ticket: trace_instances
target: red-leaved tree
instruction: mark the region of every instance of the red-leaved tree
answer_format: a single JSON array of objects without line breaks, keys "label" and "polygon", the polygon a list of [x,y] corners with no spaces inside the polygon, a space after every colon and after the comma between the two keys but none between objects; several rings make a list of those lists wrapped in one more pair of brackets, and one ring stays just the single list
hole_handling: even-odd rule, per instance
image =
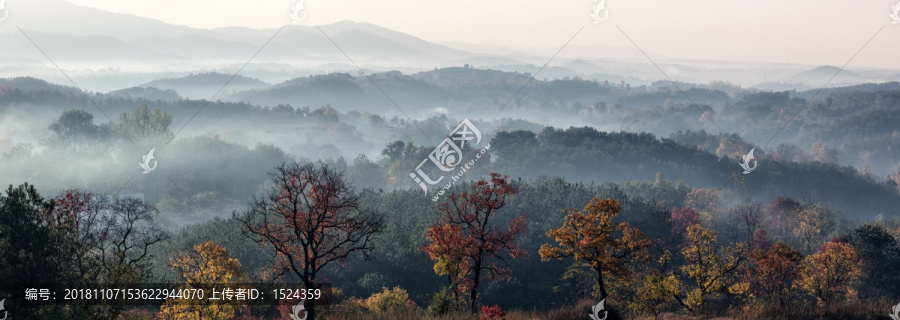
[{"label": "red-leaved tree", "polygon": [[766,207],[763,212],[768,224],[770,225],[775,239],[779,241],[787,241],[791,238],[792,232],[799,222],[801,213],[803,209],[802,205],[792,198],[779,196]]},{"label": "red-leaved tree", "polygon": [[[368,254],[373,248],[374,237],[383,225],[383,219],[375,214],[360,209],[359,199],[351,186],[344,181],[343,174],[324,165],[318,166],[312,164],[282,163],[272,175],[274,187],[270,192],[254,199],[246,213],[234,215],[244,224],[245,234],[259,243],[274,248],[275,254],[274,260],[278,276],[293,274],[300,278],[308,289],[317,289],[322,285],[316,281],[319,274],[325,267],[358,251],[368,258]],[[314,304],[308,300],[305,304],[308,319],[316,319]]]},{"label": "red-leaved tree", "polygon": [[688,226],[695,224],[700,224],[700,214],[692,208],[686,206],[684,207],[673,207],[671,211],[670,221],[672,225],[673,232],[680,233],[684,232]]},{"label": "red-leaved tree", "polygon": [[440,204],[438,209],[442,216],[440,221],[427,229],[426,236],[430,243],[422,249],[435,261],[435,272],[448,275],[455,286],[461,291],[469,293],[469,306],[472,313],[477,312],[477,298],[483,275],[487,281],[509,278],[508,260],[523,257],[525,252],[515,244],[515,236],[525,230],[525,215],[512,219],[505,228],[499,228],[490,222],[505,205],[506,197],[519,191],[509,184],[508,177],[495,173],[491,173],[491,180],[487,181],[483,178],[471,186],[469,191],[449,195],[446,201]]}]

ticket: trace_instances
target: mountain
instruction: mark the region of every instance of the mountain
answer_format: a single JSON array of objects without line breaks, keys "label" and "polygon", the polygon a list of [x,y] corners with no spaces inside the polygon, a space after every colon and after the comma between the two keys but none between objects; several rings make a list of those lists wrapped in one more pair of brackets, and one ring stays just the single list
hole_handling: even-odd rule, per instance
[{"label": "mountain", "polygon": [[580,73],[584,74],[591,73],[599,73],[603,71],[602,68],[591,62],[584,59],[576,59],[569,62],[562,66]]},{"label": "mountain", "polygon": [[[283,71],[291,72],[312,66],[336,63],[351,64],[344,52],[358,65],[367,66],[429,68],[448,65],[454,61],[477,55],[468,52],[429,42],[417,37],[367,23],[342,21],[320,27],[325,34],[314,26],[289,25],[281,29],[254,29],[239,27],[200,29],[170,24],[156,20],[79,6],[60,0],[33,0],[16,4],[4,25],[13,25],[22,28],[24,34],[15,29],[0,29],[1,59],[7,61],[23,61],[31,69],[45,69],[47,61],[41,50],[65,70],[73,65],[95,69],[123,67],[135,72],[185,72],[197,70],[220,70],[224,73],[237,71],[220,69],[231,64],[244,64],[253,59],[246,71],[251,72],[258,64],[273,63],[288,66]],[[21,73],[46,78],[43,74],[23,72]],[[3,70],[15,71],[4,65]]]},{"label": "mountain", "polygon": [[196,29],[185,26],[174,25],[156,20],[132,15],[109,12],[93,8],[78,6],[62,0],[28,0],[7,4],[10,14],[8,19],[4,21],[4,25],[17,26],[25,30],[39,30],[43,32],[70,35],[103,35],[124,40],[128,40],[143,36],[179,37],[180,36],[205,34],[204,30]]},{"label": "mountain", "polygon": [[[177,37],[167,37],[149,36],[141,37],[131,41],[133,45],[151,49],[161,57],[179,57],[171,61],[194,61],[210,59],[221,59],[226,60],[239,59],[248,60],[257,52],[264,41],[260,40],[244,38],[237,38],[229,40],[223,40],[215,37],[196,35]],[[305,55],[300,51],[283,43],[273,41],[267,45],[257,58],[272,60],[284,60],[301,58]]]},{"label": "mountain", "polygon": [[457,59],[473,55],[472,53],[465,51],[451,48],[440,44],[432,43],[405,33],[395,31],[369,23],[358,23],[351,21],[343,21],[322,27],[323,30],[330,33],[350,31],[358,31],[404,46],[417,49],[417,51],[427,55],[447,59]]},{"label": "mountain", "polygon": [[18,89],[26,91],[55,91],[61,93],[72,95],[79,95],[83,93],[78,88],[50,83],[44,80],[31,77],[18,77],[16,78],[0,78],[0,87],[6,87]]},{"label": "mountain", "polygon": [[818,88],[811,90],[796,93],[793,95],[806,99],[810,99],[815,96],[818,100],[822,100],[832,95],[837,94],[853,92],[881,92],[900,91],[900,82],[894,81],[893,82],[875,83],[869,83],[843,87],[831,87],[820,90]]},{"label": "mountain", "polygon": [[[233,80],[231,75],[214,72],[204,73],[192,74],[178,78],[166,78],[154,80],[141,85],[139,87],[151,88],[175,91],[181,96],[196,99],[209,99],[221,89],[222,91],[216,98],[220,98],[229,92],[258,89],[269,86],[269,84],[260,80],[240,75],[234,76]],[[227,82],[227,86],[223,87]]]},{"label": "mountain", "polygon": [[467,64],[476,67],[489,67],[501,65],[524,65],[524,62],[509,58],[497,56],[479,55],[481,56],[475,56],[462,59],[456,60],[454,64],[456,66],[461,66]]},{"label": "mountain", "polygon": [[174,90],[168,89],[164,90],[153,87],[134,87],[130,88],[118,90],[107,93],[110,96],[116,96],[128,99],[139,100],[137,99],[169,101],[169,102],[181,99],[178,93]]},{"label": "mountain", "polygon": [[[74,5],[61,0],[36,0],[17,3],[5,25],[19,26],[24,32],[7,28],[0,29],[0,60],[10,62],[0,66],[0,70],[8,77],[29,76],[60,83],[69,82],[56,66],[63,70],[83,90],[107,92],[139,86],[150,86],[177,90],[181,96],[202,99],[210,97],[227,79],[219,83],[210,83],[211,88],[181,87],[163,82],[146,84],[149,80],[186,74],[199,70],[230,74],[241,70],[241,74],[276,82],[307,75],[341,70],[356,74],[357,65],[371,71],[401,70],[411,72],[456,64],[459,60],[477,55],[468,52],[429,42],[413,36],[371,24],[346,21],[320,26],[325,34],[313,26],[290,25],[283,28],[259,30],[241,27],[202,29],[173,25],[161,21]],[[244,86],[232,84],[223,93],[260,88],[266,84]],[[56,65],[48,64],[52,60]]]},{"label": "mountain", "polygon": [[103,61],[108,62],[126,60],[144,61],[159,53],[153,49],[141,46],[113,37],[105,35],[84,35],[80,36],[51,33],[23,28],[28,38],[19,33],[0,34],[0,40],[3,44],[3,49],[0,54],[3,59],[14,58],[27,58],[34,59],[41,64],[47,63],[46,59],[41,52],[42,51],[58,63],[96,61]]},{"label": "mountain", "polygon": [[[828,83],[828,86],[838,86],[852,84],[857,84],[867,82],[871,80],[867,77],[860,74],[849,71],[845,69],[842,70],[836,66],[822,66],[806,71],[801,72],[783,80],[783,82],[791,83],[793,82],[806,84],[815,87],[820,87]],[[828,82],[833,76],[834,79]]]}]

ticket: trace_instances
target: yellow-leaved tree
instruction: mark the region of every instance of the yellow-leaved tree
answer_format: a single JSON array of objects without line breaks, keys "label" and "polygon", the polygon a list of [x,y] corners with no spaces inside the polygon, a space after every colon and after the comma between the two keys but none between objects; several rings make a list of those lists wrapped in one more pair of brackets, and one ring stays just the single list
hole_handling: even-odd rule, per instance
[{"label": "yellow-leaved tree", "polygon": [[673,271],[668,269],[671,257],[670,251],[666,250],[657,261],[656,266],[648,265],[636,272],[637,276],[631,284],[631,296],[628,300],[627,307],[630,312],[640,315],[653,315],[655,319],[663,312],[669,310],[672,306],[674,301],[673,297],[678,295],[683,284]]},{"label": "yellow-leaved tree", "polygon": [[604,277],[626,278],[631,274],[627,267],[628,263],[650,261],[650,256],[648,250],[651,242],[639,229],[631,227],[627,222],[616,223],[612,221],[620,213],[620,205],[618,200],[597,198],[591,200],[580,213],[572,209],[563,210],[565,216],[562,228],[548,230],[546,234],[557,241],[557,245],[545,244],[540,248],[539,253],[543,261],[573,257],[576,264],[583,264],[588,265],[598,274],[596,279],[600,294],[600,299],[604,299],[608,296]]},{"label": "yellow-leaved tree", "polygon": [[687,227],[685,235],[685,242],[681,252],[685,264],[680,267],[681,272],[687,277],[693,280],[697,284],[687,291],[686,297],[676,296],[677,300],[689,311],[695,313],[702,313],[704,309],[708,295],[719,292],[729,284],[732,273],[739,267],[744,259],[745,245],[741,243],[726,247],[718,247],[715,232],[698,224],[693,224]]},{"label": "yellow-leaved tree", "polygon": [[[225,248],[212,241],[208,242],[195,246],[192,251],[176,255],[170,262],[170,267],[181,274],[187,288],[197,288],[202,285],[234,283],[245,278],[245,274],[240,270],[240,261],[230,257]],[[191,302],[177,301],[170,299],[162,307],[159,314],[159,319],[184,320],[221,319],[233,319],[239,310],[239,306],[228,303],[216,303],[207,299]]]}]

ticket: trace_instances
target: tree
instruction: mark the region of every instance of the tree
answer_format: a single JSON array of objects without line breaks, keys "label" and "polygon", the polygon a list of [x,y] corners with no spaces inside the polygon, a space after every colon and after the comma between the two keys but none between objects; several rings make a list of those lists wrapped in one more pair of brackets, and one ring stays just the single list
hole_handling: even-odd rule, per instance
[{"label": "tree", "polygon": [[685,262],[680,268],[683,275],[693,280],[697,285],[686,293],[686,297],[676,296],[677,300],[689,311],[697,313],[703,312],[706,302],[706,295],[718,292],[729,285],[731,275],[741,264],[744,259],[742,254],[744,250],[744,244],[740,243],[730,247],[720,247],[716,244],[717,240],[714,231],[705,228],[698,224],[688,226],[685,236],[685,244],[681,251],[681,255]]},{"label": "tree", "polygon": [[395,162],[404,156],[405,145],[403,141],[398,140],[388,144],[385,149],[383,149],[381,154],[388,157],[391,163]]},{"label": "tree", "polygon": [[[46,283],[101,284],[113,286],[120,284],[141,282],[149,273],[149,247],[165,239],[166,235],[153,222],[154,208],[134,200],[113,201],[106,197],[85,193],[75,190],[66,191],[50,200],[42,198],[33,186],[24,184],[15,188],[10,185],[6,196],[0,196],[0,278],[9,283],[33,284]],[[122,305],[105,305],[83,306],[67,306],[63,313],[45,313],[60,311],[49,307],[42,308],[40,318],[50,317],[104,319],[115,319],[122,309]],[[23,309],[21,315],[34,315],[37,309]],[[13,294],[5,291],[13,288],[0,288],[0,295]]]},{"label": "tree", "polygon": [[604,299],[608,296],[604,279],[605,275],[618,278],[624,278],[630,275],[626,264],[636,262],[645,262],[650,260],[648,249],[651,242],[639,229],[631,227],[627,222],[614,223],[613,220],[620,212],[619,200],[596,198],[589,202],[580,213],[572,209],[564,210],[565,217],[562,228],[548,230],[546,234],[557,242],[556,246],[545,244],[541,246],[539,253],[543,261],[573,257],[576,263],[586,263],[597,273],[596,281],[600,294],[600,299]]},{"label": "tree", "polygon": [[825,229],[828,222],[825,215],[821,209],[813,206],[806,206],[801,210],[798,222],[793,232],[800,240],[806,253],[812,253],[815,247],[817,246],[825,240]]},{"label": "tree", "polygon": [[894,184],[896,187],[898,192],[900,192],[900,170],[896,169],[900,166],[900,164],[896,165],[895,165],[890,174],[890,179]]},{"label": "tree", "polygon": [[436,274],[447,277],[454,300],[458,300],[460,289],[464,289],[463,281],[468,278],[469,262],[465,257],[465,248],[459,244],[463,241],[462,229],[449,224],[445,224],[438,227],[431,227],[426,234],[426,239],[431,243],[423,249],[435,261],[433,268]]},{"label": "tree", "polygon": [[795,145],[784,143],[780,143],[775,147],[769,149],[767,153],[769,153],[773,160],[787,162],[804,162],[809,160],[809,155],[806,151]]},{"label": "tree", "polygon": [[[66,268],[62,263],[65,253],[59,245],[64,240],[55,229],[49,218],[54,205],[52,200],[44,200],[32,185],[26,183],[16,187],[9,186],[5,195],[0,194],[0,277],[4,284],[0,288],[0,297],[17,297],[21,295],[10,284],[20,283],[25,284],[54,283],[66,281]],[[40,318],[36,315],[37,307],[27,308],[17,308],[17,317],[30,318]]]},{"label": "tree", "polygon": [[71,223],[74,231],[68,239],[69,243],[66,247],[70,255],[73,265],[79,269],[79,275],[83,280],[95,282],[100,281],[112,284],[136,282],[149,272],[148,257],[150,247],[168,238],[168,234],[162,230],[156,222],[155,217],[159,212],[156,208],[135,199],[114,200],[108,195],[89,193],[76,190],[67,190],[54,198],[53,218],[57,224]]},{"label": "tree", "polygon": [[635,299],[628,302],[630,308],[639,312],[652,314],[654,318],[664,311],[670,308],[673,303],[672,297],[677,295],[682,284],[676,275],[672,271],[664,272],[655,270],[641,276],[642,280],[637,288],[635,295]]},{"label": "tree", "polygon": [[856,250],[863,263],[861,293],[868,297],[875,297],[900,291],[900,271],[897,267],[900,263],[900,243],[881,226],[873,224],[865,224],[857,228],[850,234],[849,242]]},{"label": "tree", "polygon": [[791,234],[794,227],[797,225],[802,208],[800,203],[791,198],[779,196],[768,205],[763,211],[766,222],[774,232],[775,240],[786,241]]},{"label": "tree", "polygon": [[169,130],[172,120],[172,115],[158,109],[154,109],[152,113],[147,105],[141,105],[129,113],[123,113],[118,117],[118,121],[115,125],[116,130],[123,134],[126,138],[139,145],[144,146],[159,146],[168,142],[174,137],[173,133]]},{"label": "tree", "polygon": [[674,302],[673,297],[677,295],[683,284],[680,279],[676,276],[672,270],[668,270],[668,266],[670,262],[671,254],[669,251],[664,251],[661,255],[657,262],[657,267],[650,266],[636,273],[638,278],[631,287],[633,287],[633,294],[628,298],[627,303],[628,309],[639,314],[651,314],[656,318],[663,312],[670,308]]},{"label": "tree", "polygon": [[825,163],[837,163],[837,151],[829,148],[820,142],[815,142],[811,145],[809,153],[813,161]]},{"label": "tree", "polygon": [[683,232],[689,226],[693,224],[700,224],[700,214],[696,211],[687,206],[685,207],[673,207],[671,211],[671,215],[670,220],[672,224],[673,232]]},{"label": "tree", "polygon": [[346,175],[356,185],[364,189],[369,188],[376,189],[384,186],[385,179],[381,167],[367,158],[364,154],[360,154],[353,160],[353,164],[346,169]]},{"label": "tree", "polygon": [[[65,241],[55,245],[66,253],[61,264],[65,266],[69,274],[68,281],[75,283],[95,284],[100,283],[111,286],[140,282],[146,279],[151,272],[150,248],[167,239],[168,235],[155,223],[155,217],[158,213],[156,208],[135,199],[114,200],[108,195],[87,193],[77,190],[66,190],[54,198],[54,207],[49,216],[48,222]],[[68,310],[70,318],[116,319],[125,307],[121,304],[69,306]]]},{"label": "tree", "polygon": [[507,196],[515,194],[519,191],[509,183],[508,177],[492,172],[490,182],[483,178],[470,186],[469,191],[451,195],[437,207],[442,219],[425,230],[429,244],[422,248],[435,261],[435,270],[446,268],[455,285],[463,291],[469,291],[469,307],[472,314],[477,312],[479,290],[482,283],[483,273],[487,281],[509,277],[508,260],[523,257],[526,253],[515,244],[515,236],[525,230],[525,215],[511,219],[506,228],[497,228],[490,222],[506,204]]},{"label": "tree", "polygon": [[698,188],[690,191],[685,197],[684,205],[698,212],[701,217],[701,221],[707,222],[711,222],[723,211],[722,206],[722,202],[723,200],[719,190],[711,188]]},{"label": "tree", "polygon": [[[170,262],[170,268],[178,271],[188,288],[199,288],[206,284],[225,284],[245,278],[245,274],[240,270],[241,263],[236,259],[230,257],[225,249],[211,240],[205,243],[196,246],[188,253],[177,254]],[[238,308],[237,305],[213,302],[206,300],[196,303],[187,303],[168,300],[160,309],[160,319],[183,320],[222,319],[233,319]]]},{"label": "tree", "polygon": [[80,224],[82,229],[92,234],[92,241],[86,244],[92,247],[92,253],[98,255],[102,278],[106,282],[110,284],[131,283],[138,282],[148,275],[150,270],[149,259],[150,247],[168,238],[168,234],[163,231],[155,221],[155,216],[159,214],[157,209],[136,199],[111,200],[101,196],[93,199],[98,202],[92,205],[91,209],[84,214],[83,220]]},{"label": "tree", "polygon": [[327,105],[312,111],[312,117],[316,120],[320,122],[339,122],[339,114],[331,105]]},{"label": "tree", "polygon": [[766,251],[762,250],[755,250],[751,255],[753,264],[743,276],[741,286],[734,286],[740,288],[731,291],[743,295],[748,299],[752,298],[756,302],[773,305],[779,308],[785,307],[793,295],[792,289],[795,288],[794,283],[799,277],[799,269],[803,258],[800,252],[782,242],[778,242]]},{"label": "tree", "polygon": [[818,252],[808,256],[804,259],[801,271],[800,286],[817,299],[819,303],[824,304],[849,298],[854,298],[857,294],[853,287],[861,275],[862,264],[854,247],[846,243],[832,241],[824,244]]},{"label": "tree", "polygon": [[[316,281],[320,273],[328,266],[346,258],[354,252],[359,252],[367,259],[374,246],[375,235],[382,229],[383,219],[374,213],[360,208],[359,198],[351,186],[344,181],[343,174],[335,171],[326,165],[283,163],[271,174],[274,187],[264,195],[255,197],[247,211],[241,214],[234,213],[235,218],[243,223],[246,235],[258,243],[275,249],[274,263],[279,275],[292,274],[300,278],[307,289],[316,289],[322,286]],[[311,301],[307,301],[306,309],[310,318],[315,319],[315,307]]]},{"label": "tree", "polygon": [[52,135],[42,143],[50,147],[63,147],[81,151],[93,143],[104,140],[111,132],[111,127],[107,125],[99,126],[93,123],[93,115],[83,110],[66,110],[59,117],[53,120],[49,126]]},{"label": "tree", "polygon": [[736,134],[728,134],[721,137],[719,145],[715,153],[718,157],[727,158],[739,158],[746,154],[753,147],[741,137]]},{"label": "tree", "polygon": [[753,239],[760,227],[762,226],[764,217],[759,203],[745,203],[737,206],[729,210],[731,218],[729,225],[732,229],[734,239],[745,242],[753,250]]}]

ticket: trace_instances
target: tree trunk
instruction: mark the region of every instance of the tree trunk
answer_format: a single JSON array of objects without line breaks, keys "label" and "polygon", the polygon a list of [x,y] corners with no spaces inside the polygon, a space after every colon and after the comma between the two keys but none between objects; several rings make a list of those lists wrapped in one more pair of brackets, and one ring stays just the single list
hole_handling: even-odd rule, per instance
[{"label": "tree trunk", "polygon": [[477,314],[478,310],[477,309],[477,296],[480,277],[480,265],[475,267],[472,290],[470,294],[470,309],[473,314]]},{"label": "tree trunk", "polygon": [[[315,300],[309,301],[311,300],[303,300],[303,306],[306,313],[306,320],[312,320],[316,319],[316,308]],[[315,276],[300,277],[304,284],[304,287],[308,290],[313,290],[319,287],[315,284]]]},{"label": "tree trunk", "polygon": [[307,311],[307,315],[306,320],[312,320],[316,319],[316,316],[315,303],[311,301],[305,301],[304,303],[304,307]]},{"label": "tree trunk", "polygon": [[603,274],[601,269],[599,268],[594,268],[597,272],[597,283],[600,290],[601,297],[600,298],[601,300],[606,298],[607,297],[607,293],[603,279]]}]

